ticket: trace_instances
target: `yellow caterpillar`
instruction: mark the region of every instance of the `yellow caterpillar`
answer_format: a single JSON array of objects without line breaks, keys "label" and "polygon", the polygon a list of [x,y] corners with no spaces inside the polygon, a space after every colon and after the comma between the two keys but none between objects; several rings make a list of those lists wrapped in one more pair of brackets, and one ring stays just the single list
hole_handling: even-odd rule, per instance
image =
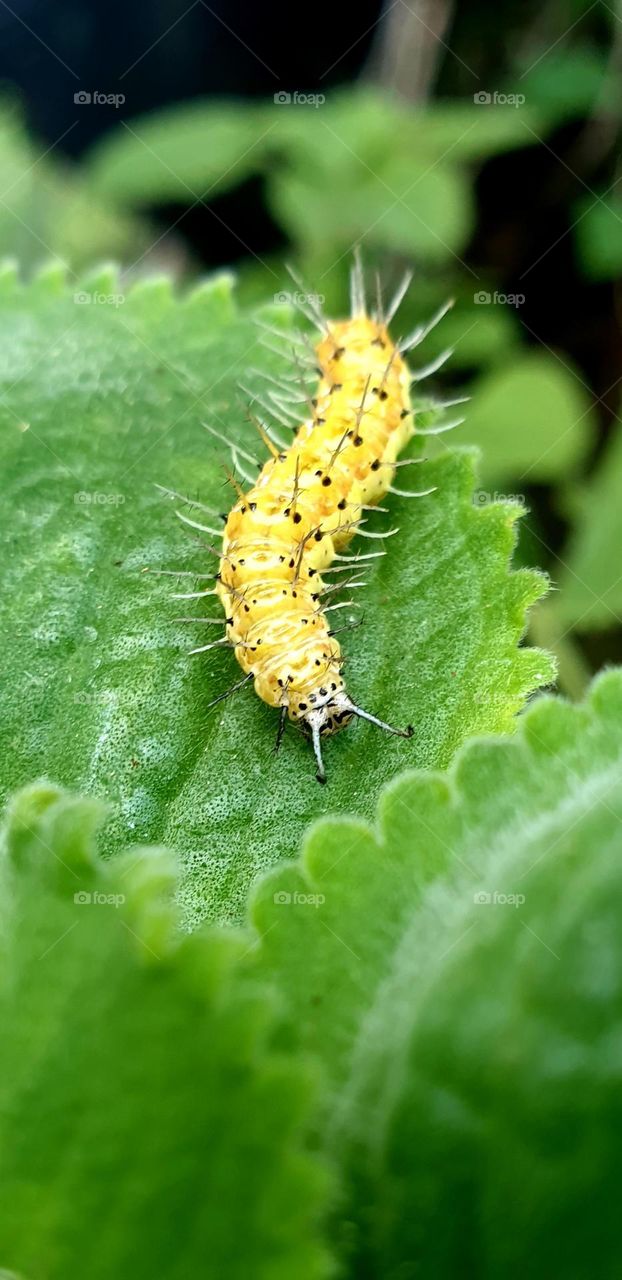
[{"label": "yellow caterpillar", "polygon": [[[257,695],[280,712],[278,746],[288,717],[312,737],[319,781],[326,781],[320,739],[345,727],[356,715],[390,732],[410,738],[413,728],[394,729],[355,704],[346,690],[341,672],[341,651],[327,615],[334,606],[322,607],[328,588],[323,576],[361,527],[365,511],[376,506],[392,487],[397,457],[415,431],[409,392],[411,378],[402,353],[420,341],[448,306],[401,344],[393,344],[387,326],[406,289],[404,282],[386,315],[367,315],[359,260],[353,270],[351,319],[328,323],[311,303],[312,318],[321,326],[322,336],[314,352],[321,379],[309,411],[290,448],[276,448],[263,423],[258,427],[272,455],[250,490],[240,493],[226,520],[215,592],[223,605],[226,622],[225,642],[231,645],[245,677],[234,689],[252,678]],[[419,378],[439,367],[448,352],[419,373]],[[274,391],[270,404],[276,412],[286,404]],[[182,516],[189,525],[211,533],[216,531]],[[209,644],[192,651],[201,652],[214,646]],[[456,422],[432,430],[446,430]]]}]

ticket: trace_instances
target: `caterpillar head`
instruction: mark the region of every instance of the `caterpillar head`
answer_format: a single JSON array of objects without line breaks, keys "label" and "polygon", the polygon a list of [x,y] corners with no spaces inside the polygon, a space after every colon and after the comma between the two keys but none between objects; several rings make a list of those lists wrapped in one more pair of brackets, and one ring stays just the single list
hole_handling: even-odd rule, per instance
[{"label": "caterpillar head", "polygon": [[321,742],[322,737],[331,735],[346,727],[355,716],[369,721],[384,730],[398,736],[410,738],[415,730],[409,725],[404,731],[389,725],[354,704],[343,688],[332,694],[320,705],[316,705],[300,717],[300,724],[304,731],[311,736],[317,765],[317,779],[321,784],[327,781],[322,757]]}]

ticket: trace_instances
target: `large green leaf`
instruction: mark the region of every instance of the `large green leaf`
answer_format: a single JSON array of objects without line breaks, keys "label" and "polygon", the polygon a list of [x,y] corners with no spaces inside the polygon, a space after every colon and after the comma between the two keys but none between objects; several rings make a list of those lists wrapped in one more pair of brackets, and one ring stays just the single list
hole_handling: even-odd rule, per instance
[{"label": "large green leaf", "polygon": [[[43,774],[106,798],[113,809],[106,836],[110,851],[132,840],[166,842],[182,854],[187,917],[239,918],[254,873],[292,852],[307,822],[327,811],[372,815],[381,786],[406,764],[442,768],[472,733],[508,731],[530,691],[551,678],[551,662],[537,650],[518,649],[528,605],[542,593],[543,579],[529,571],[508,572],[517,507],[472,505],[473,467],[470,454],[449,453],[399,473],[404,489],[438,486],[425,500],[390,497],[391,516],[373,516],[374,528],[399,525],[400,535],[387,539],[385,559],[371,560],[367,589],[357,592],[365,626],[343,636],[349,686],[362,704],[393,722],[416,726],[409,744],[359,724],[327,745],[328,786],[318,788],[308,742],[289,732],[278,757],[273,754],[275,715],[247,689],[210,710],[209,703],[240,677],[232,655],[219,649],[198,658],[187,655],[207,629],[173,622],[189,605],[170,602],[171,589],[191,589],[194,581],[159,576],[153,571],[173,568],[213,575],[215,558],[178,524],[153,482],[202,499],[217,511],[226,510],[233,496],[225,475],[229,453],[201,428],[206,419],[251,450],[263,448],[248,421],[237,384],[254,365],[279,368],[279,360],[262,348],[254,315],[235,316],[228,280],[214,281],[178,304],[167,281],[146,283],[125,296],[112,276],[85,282],[86,302],[67,293],[54,273],[25,290],[8,273],[0,291],[0,374],[4,486],[2,625],[4,659],[0,732],[7,789]],[[264,313],[288,323],[283,307]],[[196,615],[215,613],[199,600]]]},{"label": "large green leaf", "polygon": [[545,699],[522,720],[522,732],[510,741],[473,743],[462,752],[449,776],[404,775],[384,792],[376,826],[337,819],[320,821],[307,837],[302,864],[272,873],[258,891],[253,917],[261,937],[258,965],[286,998],[285,1021],[291,1047],[313,1052],[323,1063],[327,1084],[318,1126],[319,1139],[350,1181],[342,1211],[343,1238],[354,1254],[353,1272],[387,1277],[456,1275],[602,1277],[620,1274],[622,1258],[613,1187],[619,1186],[622,1059],[617,1029],[622,1001],[622,672],[599,679],[585,708]]},{"label": "large green leaf", "polygon": [[189,1277],[284,1280],[294,1275],[316,1280],[327,1273],[327,1259],[318,1239],[318,1215],[328,1191],[327,1173],[302,1150],[314,1079],[308,1072],[271,1048],[271,1011],[265,999],[244,993],[234,976],[248,941],[228,933],[178,935],[169,902],[171,873],[166,856],[145,848],[107,865],[95,860],[90,843],[100,804],[68,797],[43,783],[20,793],[12,807],[2,860],[0,1003],[3,1043],[0,1068],[0,1258],[30,1280],[107,1280],[114,1276],[145,1280],[185,1280]]},{"label": "large green leaf", "polygon": [[555,612],[562,623],[574,626],[578,631],[604,630],[620,626],[622,621],[622,567],[620,563],[620,549],[622,545],[622,506],[620,500],[622,481],[622,425],[618,419],[603,457],[595,473],[577,497],[576,525],[568,547],[564,553],[558,577],[560,591],[554,602]]}]

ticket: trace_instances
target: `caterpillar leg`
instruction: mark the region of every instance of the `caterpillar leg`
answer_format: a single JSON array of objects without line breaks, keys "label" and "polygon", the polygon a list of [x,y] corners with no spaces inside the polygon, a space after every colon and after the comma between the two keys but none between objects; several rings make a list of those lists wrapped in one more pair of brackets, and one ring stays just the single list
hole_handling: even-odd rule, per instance
[{"label": "caterpillar leg", "polygon": [[220,694],[209,703],[207,705],[207,709],[209,709],[231,696],[232,694],[246,685],[253,679],[252,673],[250,673],[237,682],[224,692]]},{"label": "caterpillar leg", "polygon": [[277,732],[274,751],[276,755],[280,748],[286,725],[288,707],[284,703],[280,710],[278,727]]}]

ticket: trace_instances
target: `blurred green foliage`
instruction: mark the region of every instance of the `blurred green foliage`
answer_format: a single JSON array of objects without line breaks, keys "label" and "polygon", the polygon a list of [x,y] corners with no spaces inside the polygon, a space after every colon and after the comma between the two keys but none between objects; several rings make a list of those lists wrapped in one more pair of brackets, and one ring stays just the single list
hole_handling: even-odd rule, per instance
[{"label": "blurred green foliage", "polygon": [[[94,190],[126,207],[140,209],[153,200],[220,193],[237,185],[252,172],[266,177],[269,202],[293,243],[331,251],[349,247],[352,237],[364,235],[370,246],[394,247],[395,240],[405,252],[440,261],[465,241],[473,224],[467,163],[529,142],[528,123],[518,112],[476,110],[474,105],[438,104],[417,112],[372,90],[356,89],[330,95],[319,107],[291,102],[249,104],[201,102],[161,111],[110,133],[92,152],[86,168]],[[435,238],[432,228],[420,226],[430,215],[441,219]],[[369,227],[377,205],[379,225]],[[530,127],[538,128],[538,118],[533,116]],[[449,195],[456,207],[445,207]],[[404,208],[411,216],[405,228]]]},{"label": "blurred green foliage", "polygon": [[[369,88],[331,94],[320,107],[275,101],[268,104],[196,103],[161,111],[110,133],[91,153],[85,167],[92,193],[135,213],[167,200],[206,201],[236,188],[252,174],[262,176],[267,206],[311,288],[323,296],[329,309],[343,309],[347,299],[352,244],[363,241],[369,261],[396,277],[401,261],[413,262],[424,278],[405,303],[400,323],[407,325],[463,280],[461,257],[475,228],[473,172],[486,158],[513,148],[532,146],[545,125],[537,114],[475,104],[436,103],[417,111]],[[253,301],[265,297],[266,288],[292,288],[281,257],[264,262],[250,258],[242,264],[242,282]],[[470,296],[463,331],[473,322]]]},{"label": "blurred green foliage", "polygon": [[[553,360],[545,351],[521,351],[507,364],[500,365],[480,378],[475,389],[466,431],[482,448],[481,474],[483,482],[509,482],[521,477],[524,483],[553,481],[576,469],[588,450],[594,425],[589,396],[571,368]],[[503,433],[499,429],[500,420],[504,423]]]},{"label": "blurred green foliage", "polygon": [[575,505],[575,523],[560,581],[559,614],[566,626],[573,627],[582,632],[610,630],[619,626],[622,607],[622,421],[618,420],[598,467],[578,495]]},{"label": "blurred green foliage", "polygon": [[575,232],[580,263],[586,274],[595,281],[619,279],[622,274],[622,200],[618,194],[607,192],[600,194],[596,200],[589,194],[582,197],[577,204],[575,212],[576,220]]},{"label": "blurred green foliage", "polygon": [[0,103],[0,248],[3,256],[14,256],[26,270],[49,259],[60,259],[76,270],[102,257],[112,257],[129,262],[148,246],[150,239],[148,226],[112,205],[102,195],[90,193],[79,167],[58,160],[58,153],[48,155],[26,132],[20,112],[15,105],[6,100]]}]

